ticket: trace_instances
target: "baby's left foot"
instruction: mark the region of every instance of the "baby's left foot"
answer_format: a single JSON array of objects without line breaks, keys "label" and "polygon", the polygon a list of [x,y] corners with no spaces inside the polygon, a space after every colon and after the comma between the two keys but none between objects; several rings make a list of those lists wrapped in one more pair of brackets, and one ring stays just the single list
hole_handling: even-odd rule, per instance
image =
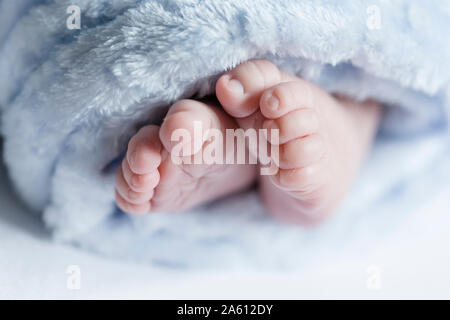
[{"label": "baby's left foot", "polygon": [[[210,147],[216,145],[212,141],[225,145],[226,130],[238,128],[235,121],[220,108],[203,102],[191,100],[181,100],[172,105],[161,127],[151,125],[142,128],[130,141],[126,156],[117,172],[116,197],[116,202],[123,211],[136,214],[143,214],[149,212],[176,212],[185,210],[246,188],[255,182],[257,166],[243,164],[239,165],[227,164],[225,160],[228,155]],[[207,134],[217,132],[217,136]],[[210,156],[215,153],[215,157]]]},{"label": "baby's left foot", "polygon": [[[311,83],[283,72],[267,60],[253,60],[242,64],[220,78],[216,87],[216,94],[223,107],[237,122],[243,128],[268,129],[268,139],[270,143],[279,145],[279,169],[277,174],[272,176],[262,176],[260,180],[263,200],[271,213],[285,220],[298,223],[313,223],[319,221],[333,211],[344,197],[375,133],[379,117],[379,106],[372,102],[359,103],[346,99],[337,99]],[[269,133],[274,129],[279,129],[279,141],[274,141]]]}]

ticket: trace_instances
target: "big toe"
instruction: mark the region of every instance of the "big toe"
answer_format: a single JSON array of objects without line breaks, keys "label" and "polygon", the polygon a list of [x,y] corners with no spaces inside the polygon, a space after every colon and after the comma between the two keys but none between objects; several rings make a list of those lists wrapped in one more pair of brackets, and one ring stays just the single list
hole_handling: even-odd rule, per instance
[{"label": "big toe", "polygon": [[151,173],[155,171],[161,162],[161,144],[158,137],[159,127],[155,126],[146,126],[139,130],[139,131],[130,141],[128,147],[126,158],[130,168],[133,173],[142,175]]},{"label": "big toe", "polygon": [[159,134],[160,139],[165,149],[170,153],[183,153],[176,156],[190,156],[200,152],[208,133],[211,128],[217,128],[221,126],[222,119],[218,114],[218,109],[201,102],[193,100],[180,100],[171,107],[161,127]]},{"label": "big toe", "polygon": [[223,107],[228,114],[236,118],[242,118],[247,117],[255,112],[259,107],[259,100],[264,90],[277,84],[281,81],[284,75],[274,64],[267,60],[261,60],[250,60],[241,64],[220,77],[216,85],[216,96]]}]

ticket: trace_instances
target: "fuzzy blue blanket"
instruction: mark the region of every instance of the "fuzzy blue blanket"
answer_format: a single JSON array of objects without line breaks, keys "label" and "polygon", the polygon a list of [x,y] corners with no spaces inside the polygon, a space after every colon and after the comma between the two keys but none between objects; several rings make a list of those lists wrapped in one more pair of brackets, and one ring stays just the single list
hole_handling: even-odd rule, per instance
[{"label": "fuzzy blue blanket", "polygon": [[[39,212],[57,239],[110,255],[173,265],[231,265],[254,264],[272,266],[297,265],[327,246],[351,242],[348,230],[366,230],[368,239],[376,234],[367,228],[368,223],[385,231],[402,220],[386,223],[386,217],[407,217],[408,212],[438,186],[433,179],[448,177],[448,118],[450,106],[450,3],[446,1],[398,1],[220,0],[0,0],[0,104],[2,115],[1,131],[4,138],[4,157],[17,192],[30,207]],[[251,191],[178,215],[153,215],[139,218],[122,214],[114,204],[114,168],[126,149],[129,138],[145,123],[158,122],[170,104],[178,99],[212,93],[215,81],[221,73],[241,62],[256,57],[267,58],[289,71],[316,83],[330,92],[346,94],[357,99],[373,98],[386,104],[386,112],[374,152],[341,213],[319,230],[305,230],[276,223],[267,218],[255,193]],[[430,179],[420,176],[427,170],[434,170]]]}]

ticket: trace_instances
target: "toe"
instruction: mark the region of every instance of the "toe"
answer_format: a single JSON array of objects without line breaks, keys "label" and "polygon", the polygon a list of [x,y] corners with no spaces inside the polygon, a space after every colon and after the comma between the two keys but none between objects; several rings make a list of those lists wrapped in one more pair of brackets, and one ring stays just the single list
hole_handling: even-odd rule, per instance
[{"label": "toe", "polygon": [[179,153],[178,157],[193,155],[200,151],[203,144],[203,139],[205,131],[211,127],[212,116],[211,113],[203,103],[192,100],[182,100],[175,103],[170,109],[162,125],[159,133],[160,139],[165,149],[170,153],[174,152]]},{"label": "toe", "polygon": [[208,105],[202,102],[191,100],[181,100],[173,105],[170,109],[162,125],[159,133],[160,139],[164,147],[172,156],[187,157],[198,153],[203,147],[215,130],[223,131],[227,128],[232,128],[236,126],[234,121],[218,107]]},{"label": "toe", "polygon": [[124,199],[128,202],[134,204],[142,204],[148,201],[152,198],[153,194],[153,188],[149,188],[142,192],[138,192],[132,189],[129,185],[125,179],[122,171],[119,171],[116,177],[116,190],[121,196]]},{"label": "toe", "polygon": [[301,193],[302,195],[308,193],[313,192],[320,186],[323,179],[321,172],[322,172],[322,167],[320,163],[302,168],[294,169],[280,169],[276,175],[271,176],[272,181],[277,187],[287,191]]},{"label": "toe", "polygon": [[124,185],[124,181],[119,181],[120,177],[116,183],[116,192],[126,201],[132,204],[138,205],[143,204],[144,204],[149,201],[150,201],[153,196],[154,192],[153,189],[150,189],[145,192],[138,192],[134,191],[125,184]]},{"label": "toe", "polygon": [[[283,144],[292,140],[310,135],[318,131],[319,127],[319,121],[317,113],[314,109],[300,109],[291,112],[279,118],[273,120],[269,119],[265,120],[262,126],[269,142],[273,144]],[[274,130],[277,130],[277,135],[274,135]]]},{"label": "toe", "polygon": [[125,199],[116,191],[116,202],[119,208],[123,211],[127,213],[133,214],[137,214],[139,215],[147,213],[150,211],[150,202],[148,202],[141,204],[133,204],[129,202]]},{"label": "toe", "polygon": [[161,163],[161,144],[158,135],[159,127],[155,126],[146,126],[141,129],[129,142],[126,159],[132,172],[139,175],[153,173]]},{"label": "toe", "polygon": [[256,111],[259,107],[259,100],[260,96],[265,89],[273,86],[281,81],[283,75],[277,67],[272,63],[266,60],[250,60],[241,64],[221,77],[216,84],[216,94],[219,101],[225,110],[232,116],[238,118],[247,117]]},{"label": "toe", "polygon": [[315,134],[290,141],[284,144],[280,145],[279,150],[279,167],[282,169],[289,169],[300,168],[304,167],[309,166],[320,161],[323,156],[325,152],[324,144],[323,139],[319,134]]},{"label": "toe", "polygon": [[136,192],[144,192],[148,190],[153,189],[157,186],[160,180],[160,175],[158,170],[155,171],[149,174],[145,174],[141,175],[133,173],[130,168],[128,162],[129,161],[124,160],[121,167],[124,179],[129,187]]},{"label": "toe", "polygon": [[293,81],[278,84],[264,91],[259,102],[262,114],[269,119],[276,119],[292,111],[303,108],[311,108],[314,104],[314,98],[317,94],[319,89],[312,84],[301,79]]}]

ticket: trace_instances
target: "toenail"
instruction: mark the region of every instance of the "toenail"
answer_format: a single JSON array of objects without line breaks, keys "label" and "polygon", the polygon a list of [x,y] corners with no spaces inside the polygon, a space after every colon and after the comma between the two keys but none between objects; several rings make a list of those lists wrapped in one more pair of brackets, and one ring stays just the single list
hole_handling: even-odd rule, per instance
[{"label": "toenail", "polygon": [[276,98],[273,94],[269,96],[269,97],[266,101],[267,107],[272,110],[277,110],[279,105],[279,101],[277,97]]},{"label": "toenail", "polygon": [[240,81],[239,81],[235,79],[230,79],[228,83],[228,88],[235,93],[239,94],[243,94],[244,93],[244,89],[243,86]]}]

